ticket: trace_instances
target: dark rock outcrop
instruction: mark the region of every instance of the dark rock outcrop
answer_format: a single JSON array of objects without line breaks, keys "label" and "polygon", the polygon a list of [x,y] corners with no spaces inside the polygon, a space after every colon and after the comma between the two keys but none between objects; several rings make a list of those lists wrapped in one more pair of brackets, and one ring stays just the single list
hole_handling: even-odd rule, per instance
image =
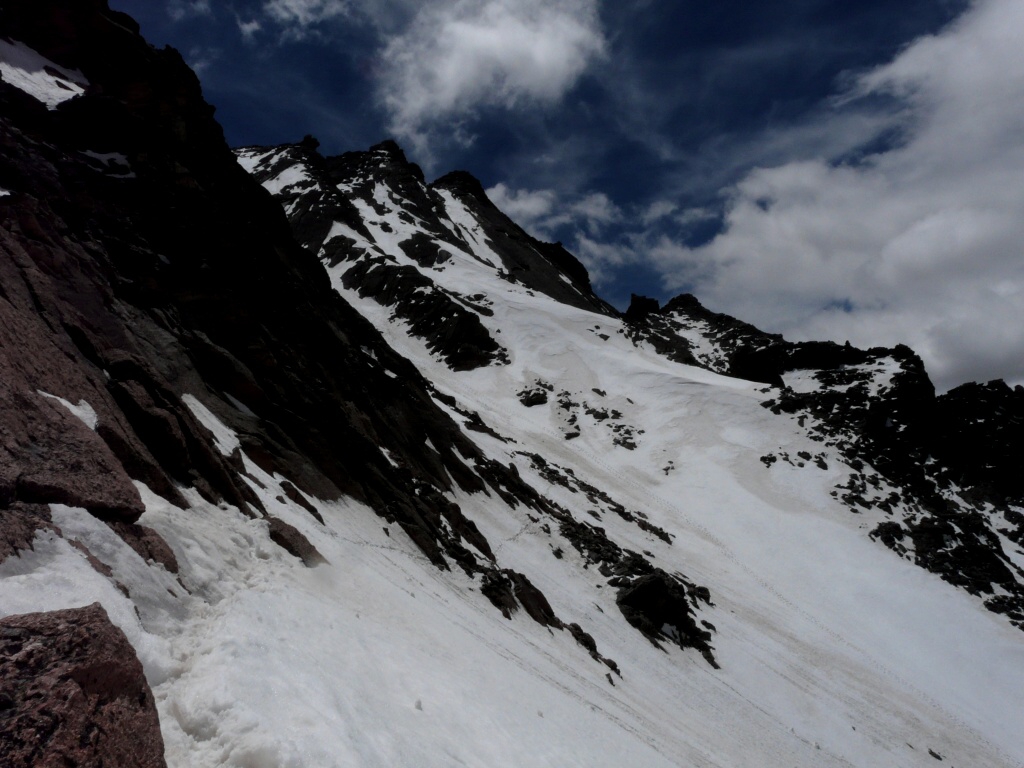
[{"label": "dark rock outcrop", "polygon": [[360,296],[373,298],[381,304],[395,308],[395,316],[408,322],[412,335],[426,340],[428,349],[442,356],[453,370],[470,370],[496,362],[508,362],[508,353],[493,338],[480,321],[477,308],[468,309],[458,297],[438,288],[412,266],[391,264],[382,258],[360,260],[343,275],[344,287],[356,289]]},{"label": "dark rock outcrop", "polygon": [[593,292],[588,272],[581,262],[559,243],[546,243],[533,238],[513,222],[490,201],[478,180],[466,171],[454,171],[438,179],[431,185],[432,189],[446,190],[469,207],[481,225],[483,234],[500,256],[503,268],[508,278],[522,284],[528,288],[547,295],[561,303],[609,316],[617,316],[618,312]]},{"label": "dark rock outcrop", "polygon": [[564,625],[554,612],[547,599],[539,589],[535,587],[525,575],[510,569],[488,571],[484,574],[480,590],[506,618],[510,618],[521,606],[534,621],[541,625],[561,629]]},{"label": "dark rock outcrop", "polygon": [[[415,267],[391,260],[378,248],[357,204],[381,217],[380,228],[391,230],[385,219],[391,211],[378,197],[381,188],[405,225],[415,222],[420,231],[398,244],[403,253],[420,267],[431,268],[451,259],[450,249],[466,246],[437,216],[438,201],[426,184],[420,167],[410,162],[394,141],[385,141],[364,152],[350,152],[324,159],[309,142],[275,148],[251,147],[236,150],[252,167],[253,176],[262,183],[273,182],[282,174],[300,174],[305,179],[283,187],[275,183],[275,196],[286,209],[295,238],[330,267],[344,266],[343,285],[393,310],[393,316],[408,323],[412,335],[421,339],[455,371],[508,362],[507,352],[491,335],[478,319],[491,311],[474,303],[471,298],[442,288]],[[331,234],[337,222],[363,238],[372,248],[359,247],[351,236]]]},{"label": "dark rock outcrop", "polygon": [[294,556],[298,558],[308,567],[314,567],[327,561],[305,536],[293,526],[275,517],[267,515],[270,539]]},{"label": "dark rock outcrop", "polygon": [[116,521],[108,522],[108,526],[146,562],[153,562],[161,564],[168,572],[177,574],[179,569],[178,563],[174,552],[163,538],[153,529],[140,525]]},{"label": "dark rock outcrop", "polygon": [[707,595],[678,577],[674,578],[659,568],[639,576],[622,586],[615,600],[625,619],[657,645],[659,640],[666,640],[683,648],[696,647],[713,667],[719,668],[709,644],[712,633],[699,625],[692,612],[700,600],[707,601]]},{"label": "dark rock outcrop", "polygon": [[[724,374],[772,384],[782,384],[777,370],[768,370],[746,361],[748,355],[782,342],[781,336],[764,333],[753,326],[726,315],[708,310],[691,294],[682,294],[672,299],[662,307],[654,299],[634,294],[625,315],[627,336],[635,343],[647,343],[660,354],[675,362],[703,367]],[[692,342],[695,337],[701,340],[700,348],[695,348]]]},{"label": "dark rock outcrop", "polygon": [[948,477],[971,490],[974,498],[1002,506],[1009,502],[1024,507],[1024,474],[1021,470],[1020,456],[1024,439],[1024,387],[1018,385],[1012,388],[1000,379],[983,384],[975,383],[965,384],[937,397],[935,401],[932,441],[936,447]]},{"label": "dark rock outcrop", "polygon": [[112,624],[100,603],[81,608],[0,618],[0,763],[9,768],[105,768],[160,768],[165,766],[162,738],[155,704],[140,663],[122,631]]},{"label": "dark rock outcrop", "polygon": [[[855,471],[846,484],[833,493],[856,512],[877,508],[893,519],[875,526],[872,536],[952,584],[984,598],[984,604],[1024,630],[1024,572],[1008,558],[999,533],[1011,540],[1020,527],[999,511],[1024,502],[1019,473],[1012,465],[1024,446],[1023,394],[998,381],[985,385],[967,385],[938,398],[919,358],[908,348],[862,350],[834,345],[794,345],[793,358],[808,366],[821,387],[800,393],[786,387],[764,405],[779,414],[796,417],[814,439],[837,450]],[[886,360],[890,369],[883,381],[875,380],[868,371]]]},{"label": "dark rock outcrop", "polygon": [[575,623],[566,624],[556,614],[544,594],[523,574],[510,569],[499,570],[495,569],[484,573],[481,585],[481,592],[502,614],[506,619],[510,619],[521,607],[531,619],[541,626],[557,630],[567,630],[580,647],[586,650],[593,659],[602,663],[617,674],[621,674],[615,661],[605,657],[599,653],[595,639]]}]

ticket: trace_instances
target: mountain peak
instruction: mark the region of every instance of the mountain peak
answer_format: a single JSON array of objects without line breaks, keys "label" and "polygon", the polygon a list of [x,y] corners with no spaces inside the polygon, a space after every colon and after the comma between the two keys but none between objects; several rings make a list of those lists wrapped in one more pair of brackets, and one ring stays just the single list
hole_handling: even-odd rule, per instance
[{"label": "mountain peak", "polygon": [[700,310],[704,308],[702,304],[696,296],[690,293],[683,293],[672,298],[665,304],[665,312],[688,311]]},{"label": "mountain peak", "polygon": [[482,204],[493,207],[493,203],[488,197],[482,183],[469,172],[461,170],[455,170],[444,175],[433,182],[431,186],[438,189],[446,189],[460,195],[468,196]]},{"label": "mountain peak", "polygon": [[401,147],[393,139],[388,139],[372,146],[367,151],[352,151],[326,158],[327,163],[333,175],[340,178],[345,176],[366,178],[373,177],[409,180],[418,185],[425,185],[425,178],[420,166],[409,161]]},{"label": "mountain peak", "polygon": [[636,294],[631,294],[630,304],[625,313],[624,316],[627,321],[634,322],[642,320],[651,314],[661,311],[660,303],[656,299]]},{"label": "mountain peak", "polygon": [[386,139],[376,144],[371,146],[368,151],[372,154],[385,156],[399,163],[409,163],[404,151],[396,141],[392,139]]}]

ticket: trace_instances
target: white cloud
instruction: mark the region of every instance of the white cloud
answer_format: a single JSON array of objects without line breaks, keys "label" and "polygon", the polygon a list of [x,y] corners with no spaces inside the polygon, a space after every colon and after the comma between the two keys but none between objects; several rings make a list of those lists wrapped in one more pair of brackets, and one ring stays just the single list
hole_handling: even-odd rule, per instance
[{"label": "white cloud", "polygon": [[491,201],[517,223],[539,238],[553,239],[566,232],[570,235],[578,235],[585,232],[591,236],[598,236],[605,227],[623,220],[624,212],[604,193],[593,193],[570,195],[569,199],[553,190],[512,189],[502,182],[485,191]]},{"label": "white cloud", "polygon": [[236,17],[237,26],[243,38],[247,41],[252,41],[256,34],[262,30],[262,24],[257,18],[249,21],[243,21],[240,17]]},{"label": "white cloud", "polygon": [[590,193],[571,205],[569,210],[574,219],[583,223],[590,235],[598,235],[604,227],[622,220],[624,212],[603,193]]},{"label": "white cloud", "polygon": [[295,28],[304,28],[331,19],[347,15],[351,10],[351,2],[347,0],[270,0],[264,4],[264,12],[272,19],[282,25],[289,25]]},{"label": "white cloud", "polygon": [[382,52],[381,100],[391,115],[393,132],[420,145],[430,127],[472,114],[475,109],[485,106],[512,108],[525,103],[554,103],[577,82],[591,61],[605,52],[605,42],[600,26],[596,0],[449,0],[424,3],[406,31],[390,39]]},{"label": "white cloud", "polygon": [[167,12],[173,21],[177,22],[189,17],[206,16],[212,15],[212,9],[210,4],[210,0],[171,0],[167,8]]},{"label": "white cloud", "polygon": [[473,143],[472,119],[484,106],[510,109],[530,105],[550,105],[564,97],[594,60],[603,56],[607,48],[598,13],[599,0],[261,0],[262,16],[241,29],[246,36],[272,25],[282,42],[313,38],[330,42],[332,22],[356,26],[376,39],[379,55],[375,66],[377,98],[389,117],[389,131],[410,144],[420,161],[429,164],[431,139],[466,145]]},{"label": "white cloud", "polygon": [[645,225],[650,225],[667,217],[677,211],[678,205],[674,202],[663,200],[659,200],[650,204],[641,214],[641,222]]},{"label": "white cloud", "polygon": [[550,216],[557,199],[556,194],[551,190],[541,190],[537,191],[512,189],[503,183],[499,183],[493,187],[486,190],[489,199],[501,210],[521,226],[530,231],[536,231],[537,225],[543,226],[543,222]]},{"label": "white cloud", "polygon": [[1024,382],[1024,120],[1024,51],[1018,36],[1024,25],[1024,4],[1017,0],[980,0],[944,32],[917,40],[890,63],[860,76],[845,107],[857,109],[857,97],[895,96],[898,101],[888,126],[902,129],[904,142],[853,165],[840,165],[820,157],[752,171],[731,189],[724,231],[703,247],[691,249],[666,244],[650,257],[664,270],[669,288],[691,286],[712,306],[797,338],[826,337],[866,345],[905,342],[921,353],[939,387],[998,376]]},{"label": "white cloud", "polygon": [[587,268],[593,284],[598,287],[611,283],[615,278],[617,272],[630,265],[638,263],[640,257],[638,253],[630,244],[622,242],[603,242],[593,239],[582,233],[577,233],[572,249]]}]

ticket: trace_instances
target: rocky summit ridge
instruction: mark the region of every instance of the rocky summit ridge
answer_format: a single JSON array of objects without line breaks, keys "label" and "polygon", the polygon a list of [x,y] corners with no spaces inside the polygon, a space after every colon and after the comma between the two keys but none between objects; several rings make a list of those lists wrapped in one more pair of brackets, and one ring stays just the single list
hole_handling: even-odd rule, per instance
[{"label": "rocky summit ridge", "polygon": [[175,51],[149,47],[134,21],[98,0],[4,0],[0,9],[0,763],[11,766],[602,765],[1024,765],[1017,717],[1024,706],[1024,389],[992,381],[937,394],[913,351],[787,341],[680,296],[664,304],[638,296],[623,314],[595,294],[584,266],[559,244],[539,242],[498,210],[473,175],[459,170],[430,182],[394,141],[331,158],[312,137],[276,147],[229,148],[196,79]]}]

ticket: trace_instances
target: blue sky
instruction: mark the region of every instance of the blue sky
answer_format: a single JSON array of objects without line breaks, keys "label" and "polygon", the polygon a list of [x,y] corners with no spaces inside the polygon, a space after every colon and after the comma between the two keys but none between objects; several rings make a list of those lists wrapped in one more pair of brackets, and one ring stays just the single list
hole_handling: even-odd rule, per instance
[{"label": "blue sky", "polygon": [[536,236],[563,242],[588,264],[599,292],[621,308],[635,291],[663,299],[690,289],[709,306],[794,338],[831,338],[864,346],[908,343],[922,354],[941,389],[971,379],[1024,381],[1024,58],[1018,38],[1024,26],[1024,0],[787,0],[783,2],[628,0],[112,0],[111,5],[136,17],[151,42],[176,46],[198,72],[231,144],[275,144],[315,134],[328,154],[366,147],[393,136],[432,178],[459,167],[479,177],[497,203]]}]

